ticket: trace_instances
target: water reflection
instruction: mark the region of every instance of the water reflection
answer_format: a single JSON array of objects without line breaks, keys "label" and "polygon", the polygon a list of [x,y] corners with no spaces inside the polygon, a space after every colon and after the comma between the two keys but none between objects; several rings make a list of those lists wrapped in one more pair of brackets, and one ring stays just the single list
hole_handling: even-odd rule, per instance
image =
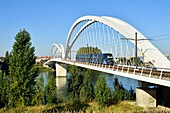
[{"label": "water reflection", "polygon": [[56,78],[56,83],[58,96],[62,98],[65,98],[66,94],[66,86],[67,78],[65,77],[56,77],[56,72],[48,71],[47,72],[43,72],[39,73],[39,76],[43,76],[44,80],[44,86],[46,86],[49,78],[52,76],[55,76]]},{"label": "water reflection", "polygon": [[114,80],[117,76],[119,82],[122,84],[125,89],[130,90],[131,86],[134,91],[138,85],[138,81],[133,79],[120,76],[111,74],[103,73],[102,72],[97,75],[90,76],[90,79],[94,86],[99,76],[100,75],[104,76],[106,80],[107,84],[110,88],[112,90],[114,90],[114,84],[113,86]]},{"label": "water reflection", "polygon": [[44,86],[46,86],[49,78],[52,76],[56,76],[55,72],[51,71],[46,71],[48,72],[43,72],[39,73],[39,76],[43,76],[44,80]]},{"label": "water reflection", "polygon": [[67,91],[66,93],[67,90],[67,77],[56,77],[56,83],[57,89],[57,93],[60,98],[65,98],[66,96]]},{"label": "water reflection", "polygon": [[[100,75],[104,76],[106,78],[107,84],[110,88],[112,90],[114,90],[113,81],[114,83],[114,78],[117,77],[119,81],[123,85],[125,89],[130,90],[130,88],[131,86],[134,91],[138,85],[138,81],[136,80],[124,77],[110,74],[102,73],[98,73],[98,74],[91,76],[89,76],[89,78],[93,85],[95,85],[97,80],[99,76]],[[56,84],[58,91],[58,93],[57,91],[59,97],[64,98],[66,97],[67,91],[67,80],[70,76],[69,72],[68,74],[67,72],[67,77],[56,77]],[[50,76],[56,76],[56,72],[52,72],[48,71],[50,72],[43,72],[39,74],[39,76],[43,76],[44,78],[44,85],[46,85]]]}]

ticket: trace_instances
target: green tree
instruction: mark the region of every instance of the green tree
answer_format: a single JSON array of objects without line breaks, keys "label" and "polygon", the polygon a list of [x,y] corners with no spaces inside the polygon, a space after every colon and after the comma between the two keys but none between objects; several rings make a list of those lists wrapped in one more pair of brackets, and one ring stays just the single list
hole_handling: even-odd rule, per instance
[{"label": "green tree", "polygon": [[69,98],[73,100],[75,99],[79,99],[80,92],[83,82],[83,77],[81,73],[80,74],[80,69],[75,66],[71,66],[69,69],[70,75],[70,79],[68,81],[68,90]]},{"label": "green tree", "polygon": [[91,83],[90,82],[89,75],[86,75],[86,73],[83,80],[83,84],[80,91],[80,99],[85,102],[88,102],[92,100],[93,98],[94,93],[93,92],[93,87]]},{"label": "green tree", "polygon": [[44,90],[44,80],[43,76],[41,76],[37,79],[36,86],[36,94],[32,102],[33,105],[39,105],[43,104]]},{"label": "green tree", "polygon": [[79,51],[78,49],[77,54],[101,54],[102,52],[99,48],[95,47],[88,46],[90,47],[83,47],[79,48]]},{"label": "green tree", "polygon": [[45,103],[48,104],[57,103],[57,93],[56,80],[54,76],[51,76],[48,81],[47,86],[46,84],[44,95],[45,99]]},{"label": "green tree", "polygon": [[31,38],[30,34],[25,30],[22,30],[16,35],[14,45],[13,43],[13,48],[12,53],[10,59],[9,71],[10,81],[10,86],[9,101],[9,105],[12,106],[22,106],[31,105],[32,100],[35,95],[35,86],[36,82],[35,80],[38,75],[38,70],[34,67],[35,61],[35,53],[34,55],[35,49],[36,48],[32,47],[32,43],[30,42]]},{"label": "green tree", "polygon": [[116,103],[120,101],[127,100],[131,99],[131,96],[129,92],[125,89],[121,83],[119,83],[118,78],[114,78],[114,85],[113,96],[112,97],[113,99]]},{"label": "green tree", "polygon": [[104,77],[105,76],[99,76],[99,77],[94,88],[95,98],[95,99],[99,104],[100,105],[105,106],[103,105],[108,105],[109,104],[109,100],[111,97],[111,92],[109,87],[107,86],[106,81]]},{"label": "green tree", "polygon": [[8,51],[6,51],[5,56],[3,59],[4,63],[3,61],[3,67],[2,71],[6,73],[7,76],[9,73],[9,63],[10,55]]},{"label": "green tree", "polygon": [[8,76],[7,77],[5,73],[1,74],[3,73],[0,71],[0,108],[3,107],[7,106],[8,104],[8,91],[9,87]]}]

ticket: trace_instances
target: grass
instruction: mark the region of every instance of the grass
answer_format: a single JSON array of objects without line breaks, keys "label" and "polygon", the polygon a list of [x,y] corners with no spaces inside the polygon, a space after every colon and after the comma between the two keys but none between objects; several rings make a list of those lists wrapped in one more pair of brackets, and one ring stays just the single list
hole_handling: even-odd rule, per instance
[{"label": "grass", "polygon": [[143,110],[143,108],[141,107],[130,104],[131,103],[133,102],[129,101],[123,101],[121,102],[120,102],[114,105],[111,105],[107,107],[99,107],[96,102],[90,103],[93,105],[91,106],[87,109],[88,112],[103,113],[126,113],[139,112]]},{"label": "grass", "polygon": [[76,112],[85,113],[83,112],[90,113],[131,113],[136,111],[140,111],[144,109],[143,108],[132,105],[127,102],[128,101],[123,101],[118,104],[109,106],[110,107],[99,107],[97,103],[95,102],[90,103],[87,105],[88,104],[78,103],[75,104],[71,103],[64,103],[56,105],[48,105],[32,106],[24,107],[10,108],[8,109],[4,108],[0,109],[0,113],[49,113],[47,112],[54,113],[59,112],[63,113]]},{"label": "grass", "polygon": [[156,108],[144,108],[137,106],[134,103],[136,102],[132,101],[123,101],[113,105],[111,105],[107,107],[100,107],[96,102],[92,102],[88,104],[80,103],[63,103],[56,105],[48,105],[32,106],[24,107],[10,108],[8,109],[4,108],[0,109],[0,113],[59,113],[79,113],[164,113],[169,112],[166,110],[158,107]]}]

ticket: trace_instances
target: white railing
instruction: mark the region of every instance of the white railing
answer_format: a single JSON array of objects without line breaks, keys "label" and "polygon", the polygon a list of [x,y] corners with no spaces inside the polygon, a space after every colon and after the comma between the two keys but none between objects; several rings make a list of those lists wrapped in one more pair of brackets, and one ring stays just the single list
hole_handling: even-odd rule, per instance
[{"label": "white railing", "polygon": [[77,63],[86,65],[99,68],[113,70],[111,71],[116,71],[124,73],[136,75],[149,77],[150,78],[163,79],[170,80],[170,69],[166,68],[162,68],[148,67],[139,67],[127,65],[119,65],[121,64],[111,66],[111,65],[98,64],[94,63],[82,62],[74,60],[75,61],[71,60],[66,60],[68,61]]}]

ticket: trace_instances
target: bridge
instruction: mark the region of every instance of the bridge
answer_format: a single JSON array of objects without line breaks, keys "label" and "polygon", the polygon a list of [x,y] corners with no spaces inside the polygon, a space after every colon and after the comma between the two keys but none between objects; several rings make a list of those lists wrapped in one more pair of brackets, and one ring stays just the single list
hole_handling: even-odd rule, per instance
[{"label": "bridge", "polygon": [[[99,71],[111,74],[113,74],[138,80],[142,83],[154,84],[162,86],[170,87],[170,62],[150,41],[150,39],[147,39],[145,36],[132,26],[126,22],[116,18],[104,16],[83,16],[75,21],[71,27],[66,41],[65,48],[64,48],[63,44],[53,44],[51,52],[51,59],[44,63],[44,65],[50,65],[55,64],[57,76],[66,76],[67,68],[66,70],[66,65],[73,65],[85,68]],[[106,53],[112,54],[113,58],[113,63],[106,64],[102,62],[95,61],[99,59],[94,55],[99,54]],[[88,57],[90,53],[94,58]],[[78,59],[78,55],[80,55]]]}]

